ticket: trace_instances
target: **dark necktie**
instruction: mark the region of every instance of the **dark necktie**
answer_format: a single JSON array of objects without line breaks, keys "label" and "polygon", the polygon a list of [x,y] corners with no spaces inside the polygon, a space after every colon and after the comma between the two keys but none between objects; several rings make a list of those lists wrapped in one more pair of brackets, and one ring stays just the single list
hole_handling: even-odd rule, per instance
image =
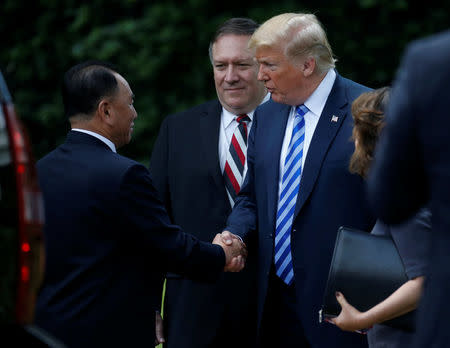
[{"label": "dark necktie", "polygon": [[224,171],[224,175],[225,185],[230,198],[231,205],[233,206],[236,198],[240,190],[243,180],[243,176],[247,152],[247,138],[248,134],[247,127],[247,122],[251,120],[246,114],[240,115],[236,118],[238,125],[234,131],[227,155]]}]

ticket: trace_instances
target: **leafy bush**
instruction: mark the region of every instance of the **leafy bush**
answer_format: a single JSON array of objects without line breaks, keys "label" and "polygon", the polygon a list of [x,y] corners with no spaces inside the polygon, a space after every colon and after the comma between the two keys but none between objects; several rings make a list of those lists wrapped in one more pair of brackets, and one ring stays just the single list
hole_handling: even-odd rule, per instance
[{"label": "leafy bush", "polygon": [[132,143],[119,151],[146,164],[161,121],[167,115],[215,97],[215,92],[207,50],[210,38],[219,24],[231,17],[247,16],[261,22],[281,12],[314,12],[324,25],[338,61],[337,68],[342,75],[374,88],[390,84],[394,76],[405,45],[411,40],[449,28],[450,3],[428,1],[426,6],[402,0],[343,0],[334,2],[321,0],[300,2],[284,0],[274,1],[246,1],[229,1],[224,3],[201,0],[148,2],[143,0],[114,1],[94,0],[83,2],[72,0],[43,0],[23,3],[16,0],[2,0],[0,31],[2,35],[2,49],[0,53],[0,66],[12,91],[19,114],[29,128],[36,157],[39,158],[63,141],[69,126],[62,114],[60,86],[64,71],[76,62],[87,59],[101,59],[110,61],[119,67],[124,76],[128,79],[136,97],[137,120]]}]

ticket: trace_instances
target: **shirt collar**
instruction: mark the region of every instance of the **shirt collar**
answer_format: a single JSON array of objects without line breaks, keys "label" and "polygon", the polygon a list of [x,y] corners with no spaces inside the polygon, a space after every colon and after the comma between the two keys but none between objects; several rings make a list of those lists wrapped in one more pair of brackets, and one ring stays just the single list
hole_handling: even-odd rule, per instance
[{"label": "shirt collar", "polygon": [[[238,115],[233,114],[224,108],[222,108],[222,118],[224,127],[226,128],[236,119]],[[250,123],[253,119],[253,117],[254,111],[252,111],[246,114],[250,117]]]},{"label": "shirt collar", "polygon": [[114,143],[105,137],[99,134],[92,131],[87,130],[83,129],[73,128],[72,131],[76,131],[88,134],[94,137],[95,137],[105,143],[112,151],[116,153],[117,152]]},{"label": "shirt collar", "polygon": [[320,116],[322,112],[328,97],[331,91],[336,78],[336,73],[334,69],[330,69],[324,78],[319,85],[311,95],[305,102],[304,105],[314,114],[318,117]]}]

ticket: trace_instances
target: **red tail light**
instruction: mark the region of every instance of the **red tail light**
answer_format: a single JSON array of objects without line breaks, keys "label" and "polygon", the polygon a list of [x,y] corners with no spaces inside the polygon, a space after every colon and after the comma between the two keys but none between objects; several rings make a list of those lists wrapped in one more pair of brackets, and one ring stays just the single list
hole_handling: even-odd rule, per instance
[{"label": "red tail light", "polygon": [[26,133],[16,115],[14,108],[12,104],[5,104],[4,111],[7,126],[9,131],[13,162],[15,168],[16,178],[16,188],[18,196],[18,237],[19,243],[18,248],[19,252],[18,257],[18,281],[16,301],[16,321],[21,324],[31,323],[34,315],[34,305],[36,292],[40,284],[43,271],[44,254],[43,250],[42,231],[44,213],[41,193],[38,186],[36,170],[34,165],[34,161],[31,155],[29,142]]}]

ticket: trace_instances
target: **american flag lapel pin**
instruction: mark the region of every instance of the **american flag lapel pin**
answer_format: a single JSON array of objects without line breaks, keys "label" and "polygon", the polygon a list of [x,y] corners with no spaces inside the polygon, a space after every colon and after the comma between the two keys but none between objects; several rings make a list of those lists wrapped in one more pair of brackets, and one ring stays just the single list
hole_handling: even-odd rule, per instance
[{"label": "american flag lapel pin", "polygon": [[338,117],[339,116],[333,115],[331,119],[331,122],[338,122]]}]

